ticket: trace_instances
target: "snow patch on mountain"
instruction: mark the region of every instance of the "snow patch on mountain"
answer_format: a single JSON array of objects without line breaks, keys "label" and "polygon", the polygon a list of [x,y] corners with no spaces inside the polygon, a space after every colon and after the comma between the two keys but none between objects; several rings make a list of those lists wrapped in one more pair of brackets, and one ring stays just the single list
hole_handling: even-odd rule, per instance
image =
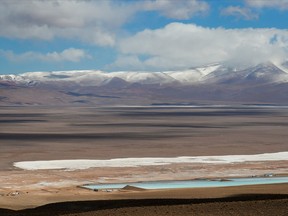
[{"label": "snow patch on mountain", "polygon": [[123,71],[119,72],[113,72],[109,73],[110,76],[119,78],[124,80],[130,83],[152,84],[158,84],[171,83],[176,81],[174,78],[162,72],[128,72]]},{"label": "snow patch on mountain", "polygon": [[181,83],[186,84],[191,84],[199,82],[207,75],[212,73],[221,67],[221,64],[220,64],[216,63],[218,64],[213,64],[196,68],[188,69],[190,70],[177,71],[173,71],[163,72],[165,73]]},{"label": "snow patch on mountain", "polygon": [[281,70],[288,74],[288,62],[282,63],[277,63],[279,62],[273,64]]},{"label": "snow patch on mountain", "polygon": [[13,82],[22,84],[41,83],[48,83],[52,84],[56,82],[68,82],[77,84],[81,86],[102,86],[106,85],[117,78],[120,83],[121,80],[128,83],[153,84],[172,84],[176,83],[186,85],[191,85],[199,83],[231,83],[250,82],[254,81],[259,82],[288,82],[288,67],[284,64],[278,64],[266,63],[244,69],[238,70],[234,68],[226,66],[222,64],[217,63],[204,66],[183,70],[174,71],[154,72],[123,71],[113,72],[106,72],[98,70],[81,70],[63,71],[41,72],[29,72],[18,75],[0,75],[0,81],[9,82]]},{"label": "snow patch on mountain", "polygon": [[214,63],[216,64],[213,64],[197,68],[196,70],[200,72],[201,72],[202,75],[205,76],[215,71],[221,67],[222,65],[218,63]]}]

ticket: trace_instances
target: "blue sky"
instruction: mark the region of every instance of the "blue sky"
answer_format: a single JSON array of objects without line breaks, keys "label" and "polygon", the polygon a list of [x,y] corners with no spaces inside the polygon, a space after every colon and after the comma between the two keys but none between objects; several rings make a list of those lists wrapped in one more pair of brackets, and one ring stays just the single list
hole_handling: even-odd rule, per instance
[{"label": "blue sky", "polygon": [[288,60],[288,0],[166,0],[110,0],[93,0],[89,1],[69,0],[50,0],[46,1],[28,0],[2,0],[0,7],[0,74],[23,73],[33,71],[48,71],[67,70],[98,69],[107,71],[130,70],[143,71],[154,71],[183,69],[201,65],[219,62],[235,65],[255,64],[267,61],[280,63]]}]

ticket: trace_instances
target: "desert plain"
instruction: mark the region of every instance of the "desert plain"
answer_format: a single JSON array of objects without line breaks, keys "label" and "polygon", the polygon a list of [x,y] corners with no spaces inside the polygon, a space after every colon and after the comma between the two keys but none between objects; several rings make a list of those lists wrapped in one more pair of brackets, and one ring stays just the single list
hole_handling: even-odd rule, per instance
[{"label": "desert plain", "polygon": [[287,152],[288,124],[288,108],[283,106],[236,106],[188,106],[104,107],[11,107],[0,107],[0,215],[256,215],[288,215],[288,184],[262,185],[214,188],[189,189],[145,190],[132,189],[109,192],[96,192],[78,187],[84,184],[166,180],[213,179],[220,178],[262,176],[269,173],[278,176],[288,176],[288,161],[282,159],[269,161],[247,161],[239,163],[172,163],[149,166],[113,167],[92,167],[85,169],[40,169],[30,170],[18,168],[14,163],[26,161],[73,160],[108,160],[118,158],[171,158],[185,156],[193,157],[202,156],[249,155],[270,153]]}]

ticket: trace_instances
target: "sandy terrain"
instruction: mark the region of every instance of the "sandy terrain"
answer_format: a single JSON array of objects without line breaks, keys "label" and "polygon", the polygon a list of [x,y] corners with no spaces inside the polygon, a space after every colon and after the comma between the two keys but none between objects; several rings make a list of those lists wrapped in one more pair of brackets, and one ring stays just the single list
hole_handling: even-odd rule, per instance
[{"label": "sandy terrain", "polygon": [[[87,200],[182,198],[186,199],[205,198],[216,198],[242,194],[287,194],[287,184],[267,186],[239,187],[235,189],[215,189],[197,189],[165,191],[126,192],[97,194],[93,192],[75,187],[87,183],[104,182],[127,182],[153,180],[168,180],[260,175],[267,173],[273,173],[279,175],[288,175],[288,164],[286,160],[272,161],[259,161],[239,163],[220,164],[182,163],[157,166],[92,168],[84,170],[67,171],[63,170],[39,170],[27,171],[13,167],[13,162],[42,160],[81,159],[105,159],[135,157],[169,157],[192,156],[227,155],[245,155],[288,151],[287,141],[288,109],[284,108],[197,108],[94,108],[0,107],[0,208],[20,209],[38,206],[49,203],[68,201]],[[198,213],[205,210],[205,206],[193,203],[175,205],[169,204],[168,213],[163,215],[177,215],[174,211],[180,212],[178,215],[193,211],[194,207],[199,209]],[[111,215],[113,211],[120,215],[144,215],[143,211],[131,203],[131,207],[102,209],[101,215]],[[275,199],[269,197],[258,202],[245,202],[241,208],[247,209],[247,205],[265,206],[269,203],[280,211],[287,210],[287,206],[281,210],[284,201],[287,205],[287,198]],[[155,207],[149,204],[151,212],[159,213],[164,212],[162,204]],[[229,209],[224,200],[217,200],[221,203],[218,209]],[[208,203],[211,208],[216,215],[216,208],[213,203]],[[72,215],[83,215],[87,214],[74,214],[67,212]],[[231,209],[230,215],[235,215]],[[133,210],[138,213],[132,214]]]},{"label": "sandy terrain", "polygon": [[0,135],[2,156],[1,161],[1,168],[6,168],[16,161],[59,159],[104,159],[122,157],[154,157],[212,155],[243,154],[251,154],[287,151],[287,127],[288,109],[266,109],[212,108],[208,109],[192,108],[164,109],[116,108],[112,109],[80,108],[36,108],[30,107],[22,108],[0,107]]}]

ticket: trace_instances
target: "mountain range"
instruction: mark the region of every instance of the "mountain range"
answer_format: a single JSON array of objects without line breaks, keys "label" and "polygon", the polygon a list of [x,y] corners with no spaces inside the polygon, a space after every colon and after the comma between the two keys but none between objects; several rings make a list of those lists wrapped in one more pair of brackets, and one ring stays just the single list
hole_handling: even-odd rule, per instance
[{"label": "mountain range", "polygon": [[94,105],[136,105],[167,104],[230,104],[238,103],[245,104],[288,104],[288,63],[278,64],[274,64],[269,62],[251,66],[237,68],[218,63],[192,68],[186,70],[153,72],[124,71],[112,72],[106,72],[95,70],[58,71],[46,72],[30,72],[17,75],[0,75],[0,105]]}]

